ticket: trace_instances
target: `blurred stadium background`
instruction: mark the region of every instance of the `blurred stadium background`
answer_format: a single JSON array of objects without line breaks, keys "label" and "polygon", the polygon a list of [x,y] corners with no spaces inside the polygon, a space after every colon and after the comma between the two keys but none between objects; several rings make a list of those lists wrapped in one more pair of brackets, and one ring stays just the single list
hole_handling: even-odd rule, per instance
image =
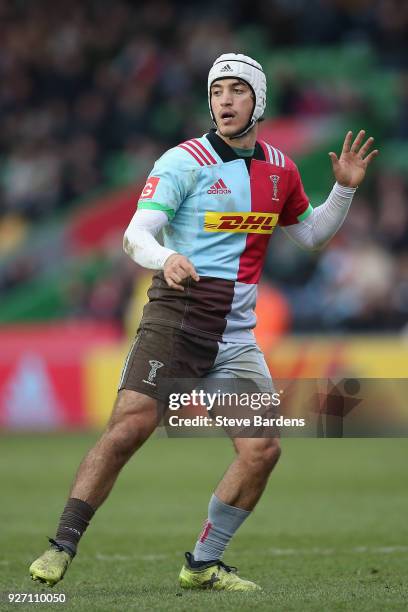
[{"label": "blurred stadium background", "polygon": [[268,78],[268,107],[261,133],[297,161],[312,205],[324,201],[333,181],[327,151],[339,149],[346,130],[364,128],[374,136],[381,153],[357,194],[345,225],[322,253],[307,254],[277,232],[273,238],[260,292],[258,336],[274,376],[406,376],[408,324],[408,4],[402,0],[268,0],[220,0],[205,3],[157,0],[144,3],[72,0],[69,4],[47,1],[1,0],[0,9],[0,428],[47,429],[101,425],[109,413],[124,355],[137,326],[150,276],[122,254],[122,234],[134,211],[140,189],[155,159],[166,149],[211,127],[206,100],[206,80],[209,66],[217,55],[230,49],[251,54],[263,64]]},{"label": "blurred stadium background", "polygon": [[[125,354],[138,323],[151,274],[139,268],[122,253],[122,235],[132,215],[147,172],[163,150],[211,128],[205,86],[210,64],[222,51],[250,53],[264,65],[268,80],[268,106],[262,133],[297,162],[312,204],[323,202],[333,182],[327,151],[339,149],[346,130],[364,128],[375,137],[381,152],[356,195],[346,223],[322,253],[306,254],[277,232],[272,240],[260,292],[257,335],[274,377],[408,377],[408,3],[404,0],[236,0],[178,1],[72,0],[68,3],[45,0],[0,0],[0,444],[1,522],[0,590],[31,590],[26,568],[52,532],[76,464],[109,416]],[[285,440],[288,451],[254,516],[231,547],[248,573],[270,587],[280,610],[331,610],[406,609],[406,517],[406,441]],[[208,610],[209,600],[183,599],[184,607],[174,604],[174,581],[183,550],[195,540],[211,488],[232,454],[224,440],[168,440],[157,436],[126,469],[109,503],[100,511],[65,584],[78,609]],[[248,604],[219,597],[216,610],[247,610]],[[250,609],[271,610],[271,601],[254,598]],[[206,455],[205,470],[196,444]]]}]

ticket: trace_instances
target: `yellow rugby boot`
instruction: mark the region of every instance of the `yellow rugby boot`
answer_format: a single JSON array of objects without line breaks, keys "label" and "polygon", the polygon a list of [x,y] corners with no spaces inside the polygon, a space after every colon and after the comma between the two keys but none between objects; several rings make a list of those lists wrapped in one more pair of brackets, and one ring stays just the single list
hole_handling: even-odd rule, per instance
[{"label": "yellow rugby boot", "polygon": [[237,568],[229,566],[218,560],[214,561],[210,561],[199,565],[195,562],[192,553],[185,552],[186,562],[182,568],[179,577],[180,587],[188,589],[215,590],[238,591],[252,591],[261,590],[260,586],[253,582],[240,578],[237,573]]},{"label": "yellow rugby boot", "polygon": [[33,581],[38,581],[51,587],[63,579],[65,573],[73,558],[64,548],[55,542],[55,540],[49,539],[51,546],[45,553],[33,562],[30,567],[29,570]]}]

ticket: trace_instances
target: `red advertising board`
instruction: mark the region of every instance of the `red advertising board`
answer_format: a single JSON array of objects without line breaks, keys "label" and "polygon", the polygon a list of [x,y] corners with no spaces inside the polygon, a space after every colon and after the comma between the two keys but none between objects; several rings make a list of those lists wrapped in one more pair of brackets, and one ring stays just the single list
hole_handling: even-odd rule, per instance
[{"label": "red advertising board", "polygon": [[62,428],[76,428],[89,426],[84,377],[84,363],[90,349],[96,346],[108,346],[116,343],[119,335],[117,328],[109,325],[89,323],[40,325],[8,327],[0,331],[0,428],[24,430],[50,430]]},{"label": "red advertising board", "polygon": [[47,429],[81,427],[86,425],[85,412],[83,397],[82,371],[80,358],[67,361],[61,360],[57,361],[38,352],[26,352],[16,356],[7,363],[0,363],[0,427],[11,429]]}]

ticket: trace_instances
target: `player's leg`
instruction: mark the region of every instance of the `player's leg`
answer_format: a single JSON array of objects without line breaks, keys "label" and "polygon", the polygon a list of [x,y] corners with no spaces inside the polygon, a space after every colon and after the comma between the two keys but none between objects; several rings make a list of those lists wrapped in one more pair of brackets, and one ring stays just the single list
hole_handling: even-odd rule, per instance
[{"label": "player's leg", "polygon": [[240,578],[218,563],[231,539],[245,520],[249,517],[264,490],[270,474],[278,461],[280,454],[279,440],[275,438],[238,438],[233,441],[237,455],[220,482],[210,500],[208,510],[208,516],[194,549],[193,555],[186,553],[186,564],[182,570],[180,577],[181,585],[187,588],[202,588],[212,578],[217,579],[211,588],[230,590],[254,590],[258,588],[255,583]]},{"label": "player's leg", "polygon": [[[280,446],[278,437],[249,437],[247,436],[263,434],[253,429],[240,432],[233,428],[231,434],[236,452],[236,457],[219,483],[209,503],[209,511],[206,528],[196,544],[194,551],[195,560],[204,562],[215,559],[220,559],[231,538],[256,505],[267,483],[269,476],[280,456]],[[223,378],[223,387],[227,392],[237,388],[238,393],[265,393],[272,394],[274,390],[268,367],[261,351],[256,345],[239,345],[225,344],[220,350],[215,366],[208,378],[218,382]],[[219,406],[218,412],[227,411],[229,416],[234,416],[234,412],[238,415],[240,407]],[[246,408],[246,413],[239,415],[248,417],[251,410]]]},{"label": "player's leg", "polygon": [[50,587],[62,579],[72,559],[75,555],[78,543],[98,507],[102,504],[111,490],[121,469],[132,455],[144,442],[156,428],[158,419],[157,410],[157,400],[148,396],[131,390],[123,389],[119,393],[110,419],[106,429],[96,444],[87,454],[81,463],[70,491],[69,498],[62,513],[54,540],[50,540],[52,547],[29,566],[32,579],[47,583]]},{"label": "player's leg", "polygon": [[202,532],[197,541],[193,554],[186,553],[186,563],[180,573],[180,585],[186,588],[212,588],[216,590],[228,590],[251,591],[260,588],[254,582],[241,579],[227,566],[220,561],[229,542],[244,521],[248,518],[261,496],[270,475],[280,456],[280,447],[278,439],[239,438],[234,440],[234,445],[237,455],[220,482],[210,500],[208,514]]},{"label": "player's leg", "polygon": [[235,438],[233,442],[237,455],[235,459],[226,472],[216,489],[214,495],[222,502],[249,512],[254,509],[265,488],[269,477],[279,459],[281,452],[279,438]]},{"label": "player's leg", "polygon": [[[60,519],[55,538],[50,549],[29,567],[32,578],[42,580],[52,585],[62,578],[70,562],[75,555],[77,545],[97,509],[108,495],[123,465],[151,434],[158,422],[157,399],[157,380],[164,371],[168,375],[166,366],[161,371],[158,367],[170,362],[173,349],[171,332],[164,331],[160,333],[141,328],[130,350],[124,366],[119,386],[119,391],[110,420],[105,431],[97,443],[87,454],[80,466],[70,491],[69,497]],[[163,362],[157,361],[157,355],[162,356]]]},{"label": "player's leg", "polygon": [[95,510],[100,506],[109,494],[120,471],[127,461],[152,433],[157,425],[158,419],[155,399],[131,390],[124,389],[119,392],[113,411],[106,429],[96,444],[87,454],[81,463],[70,491],[70,497],[80,499],[87,503]]},{"label": "player's leg", "polygon": [[[187,588],[208,588],[208,574],[215,577],[216,581],[211,587],[216,589],[237,590],[253,590],[259,587],[254,583],[242,580],[230,572],[225,571],[225,567],[220,560],[230,540],[252,511],[261,496],[270,475],[280,456],[280,447],[278,438],[237,438],[233,439],[237,456],[230,466],[210,499],[207,518],[203,530],[196,543],[193,555],[186,553],[186,563],[180,575],[180,584]],[[222,348],[224,355],[220,354],[213,372],[216,378],[234,378],[254,380],[262,381],[263,390],[273,393],[269,372],[261,351],[255,346],[241,347],[236,345]]]}]

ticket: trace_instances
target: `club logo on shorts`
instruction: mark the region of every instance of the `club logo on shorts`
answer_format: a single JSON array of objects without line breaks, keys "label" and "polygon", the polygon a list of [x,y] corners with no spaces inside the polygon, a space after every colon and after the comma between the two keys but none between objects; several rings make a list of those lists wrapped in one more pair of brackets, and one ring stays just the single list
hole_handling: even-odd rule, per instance
[{"label": "club logo on shorts", "polygon": [[273,195],[272,200],[277,201],[279,201],[278,194],[278,184],[280,177],[277,175],[271,175],[270,178],[273,184]]},{"label": "club logo on shorts", "polygon": [[147,181],[143,190],[141,194],[140,199],[148,199],[152,198],[155,192],[160,179],[159,177],[150,177]]},{"label": "club logo on shorts", "polygon": [[154,380],[156,377],[158,369],[159,369],[165,365],[161,362],[156,360],[149,360],[149,364],[151,367],[151,369],[148,375],[147,380],[143,378],[143,382],[144,382],[153,386],[156,386],[156,382],[155,384]]}]

